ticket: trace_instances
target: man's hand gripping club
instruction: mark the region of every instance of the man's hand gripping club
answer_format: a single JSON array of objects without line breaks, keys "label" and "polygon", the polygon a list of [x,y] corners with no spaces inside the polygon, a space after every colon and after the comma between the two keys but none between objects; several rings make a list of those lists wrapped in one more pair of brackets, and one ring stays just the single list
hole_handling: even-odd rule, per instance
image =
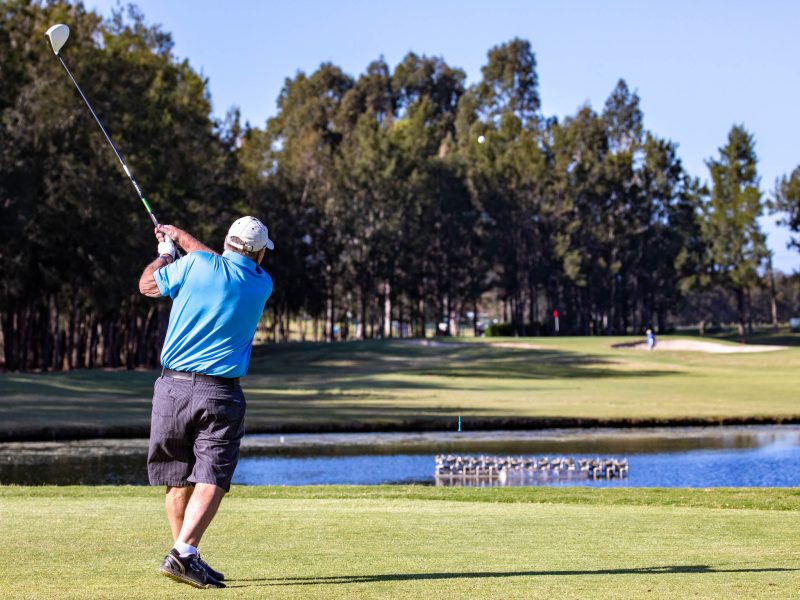
[{"label": "man's hand gripping club", "polygon": [[170,265],[175,259],[177,250],[174,242],[171,236],[167,235],[162,231],[160,231],[161,225],[155,228],[155,234],[158,241],[158,257],[165,260]]},{"label": "man's hand gripping club", "polygon": [[148,297],[156,298],[161,297],[161,293],[156,283],[153,275],[155,271],[173,262],[176,258],[178,246],[185,254],[200,251],[212,254],[218,254],[200,242],[183,230],[171,225],[158,225],[154,231],[158,244],[157,251],[159,256],[143,270],[139,283],[139,292]]},{"label": "man's hand gripping club", "polygon": [[155,230],[157,239],[161,242],[160,235],[167,239],[172,241],[186,254],[199,251],[217,255],[218,253],[214,251],[202,243],[185,231],[172,225],[159,225]]}]

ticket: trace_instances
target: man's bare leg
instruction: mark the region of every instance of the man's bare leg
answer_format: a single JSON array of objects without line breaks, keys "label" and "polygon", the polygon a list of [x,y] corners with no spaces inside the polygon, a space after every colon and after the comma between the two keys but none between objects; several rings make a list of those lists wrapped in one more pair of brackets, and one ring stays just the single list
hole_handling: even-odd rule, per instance
[{"label": "man's bare leg", "polygon": [[173,579],[201,588],[224,588],[224,574],[215,571],[198,557],[197,548],[205,531],[215,515],[225,491],[216,485],[208,484],[197,484],[193,487],[168,487],[165,501],[170,525],[175,539],[174,546],[165,557],[160,570],[162,574]]},{"label": "man's bare leg", "polygon": [[221,501],[226,491],[214,484],[197,483],[186,506],[181,527],[176,540],[197,548],[204,533],[214,517]]},{"label": "man's bare leg", "polygon": [[186,509],[194,490],[194,486],[177,487],[171,486],[167,486],[165,501],[166,511],[172,534],[173,542],[177,541],[184,521]]}]

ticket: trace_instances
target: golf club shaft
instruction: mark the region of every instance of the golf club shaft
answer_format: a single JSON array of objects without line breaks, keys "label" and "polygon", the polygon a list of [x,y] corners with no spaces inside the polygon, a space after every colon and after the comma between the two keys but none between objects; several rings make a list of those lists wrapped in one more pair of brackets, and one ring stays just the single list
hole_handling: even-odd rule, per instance
[{"label": "golf club shaft", "polygon": [[99,118],[96,114],[73,75],[60,55],[57,56],[91,113],[114,152],[124,171],[131,181],[154,224],[158,227],[158,222],[152,210],[128,167],[108,134]]},{"label": "golf club shaft", "polygon": [[[99,118],[96,114],[70,70],[61,56],[57,54],[57,57],[66,71],[85,103],[114,152],[124,171],[130,180],[154,225],[158,227],[159,223],[148,202],[142,192],[133,175],[114,144]],[[176,249],[176,254],[180,257],[180,252]]]}]

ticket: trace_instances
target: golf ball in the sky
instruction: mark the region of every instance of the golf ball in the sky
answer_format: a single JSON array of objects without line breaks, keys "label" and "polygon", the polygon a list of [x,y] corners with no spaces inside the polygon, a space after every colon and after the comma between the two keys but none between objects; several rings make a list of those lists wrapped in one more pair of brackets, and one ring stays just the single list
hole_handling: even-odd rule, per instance
[{"label": "golf ball in the sky", "polygon": [[478,137],[478,143],[482,144],[485,143],[486,139],[485,136],[482,135]]}]

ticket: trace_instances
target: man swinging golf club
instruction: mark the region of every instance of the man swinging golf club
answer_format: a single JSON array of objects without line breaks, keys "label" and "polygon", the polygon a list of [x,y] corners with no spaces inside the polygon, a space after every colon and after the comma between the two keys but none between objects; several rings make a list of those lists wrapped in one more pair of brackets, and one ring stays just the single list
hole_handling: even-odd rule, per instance
[{"label": "man swinging golf club", "polygon": [[[69,38],[69,27],[58,23],[45,32],[52,49],[90,111],[156,227],[159,257],[145,268],[139,283],[141,293],[150,297],[171,296],[173,304],[161,358],[163,370],[155,384],[148,461],[149,480],[152,485],[167,485],[166,509],[175,545],[161,565],[162,574],[197,587],[223,587],[224,574],[209,568],[196,551],[202,536],[213,518],[224,494],[228,491],[238,458],[246,402],[238,380],[247,371],[254,334],[265,304],[272,291],[272,279],[259,266],[266,249],[274,249],[266,227],[255,217],[242,217],[230,227],[221,256],[176,227],[160,225],[132,173],[60,54]],[[185,257],[178,255],[175,244],[183,249]]]},{"label": "man swinging golf club", "polygon": [[[148,460],[149,484],[166,486],[166,511],[175,544],[163,561],[160,571],[165,576],[201,588],[224,587],[224,576],[201,559],[197,548],[230,485],[238,459],[246,404],[238,379],[246,374],[256,327],[273,286],[271,278],[259,265],[267,249],[275,248],[266,228],[257,218],[244,217],[234,222],[227,234],[222,255],[213,251],[182,230],[170,225],[156,226],[159,257],[144,269],[139,284],[141,293],[149,297],[169,296],[173,301],[165,340],[161,356],[162,372],[154,387]],[[176,260],[176,245],[182,249],[185,256]]]}]

